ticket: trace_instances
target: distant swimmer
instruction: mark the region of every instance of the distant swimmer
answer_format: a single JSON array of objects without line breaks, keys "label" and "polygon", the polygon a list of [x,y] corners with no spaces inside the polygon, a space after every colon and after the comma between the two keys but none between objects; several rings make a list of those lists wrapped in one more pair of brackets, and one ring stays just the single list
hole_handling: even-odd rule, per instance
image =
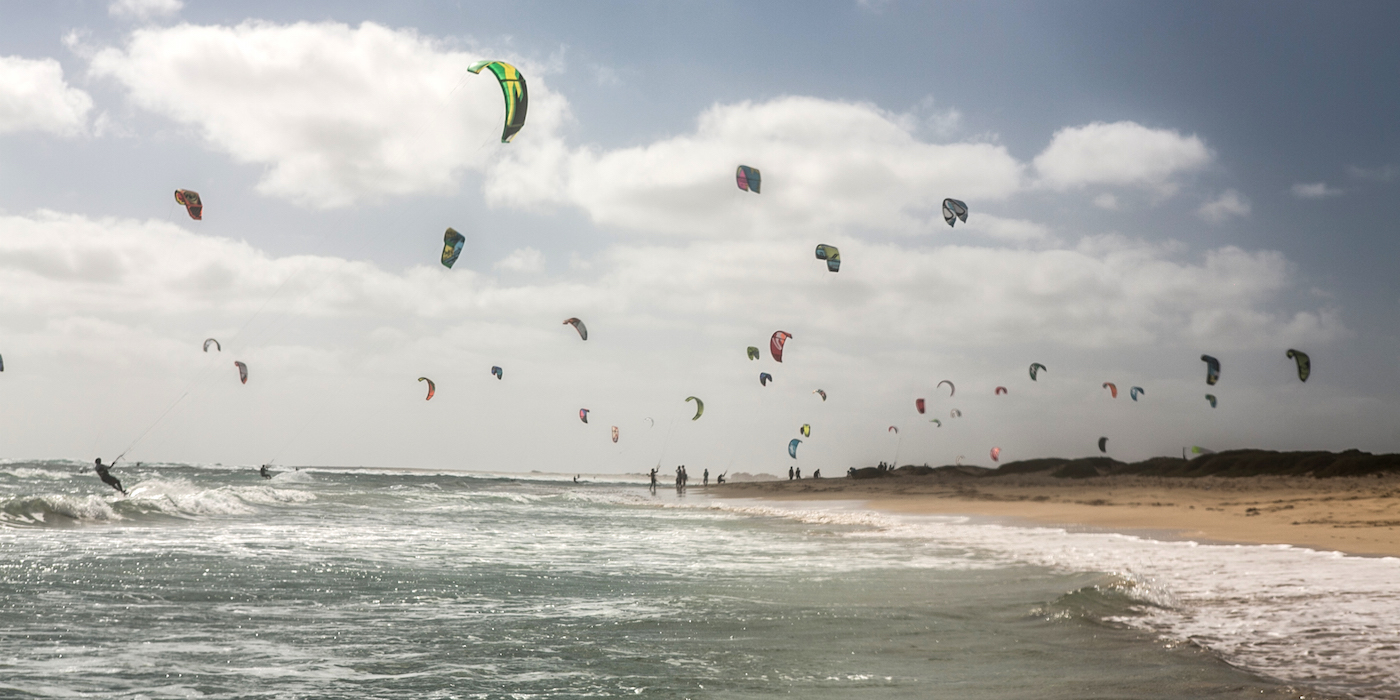
[{"label": "distant swimmer", "polygon": [[94,470],[101,480],[126,496],[127,493],[118,479],[110,474],[109,469],[110,465],[103,465],[101,458],[97,458],[94,466]]},{"label": "distant swimmer", "polygon": [[269,480],[273,478],[273,474],[270,472],[269,465],[264,464],[260,468],[260,475],[264,478]]}]

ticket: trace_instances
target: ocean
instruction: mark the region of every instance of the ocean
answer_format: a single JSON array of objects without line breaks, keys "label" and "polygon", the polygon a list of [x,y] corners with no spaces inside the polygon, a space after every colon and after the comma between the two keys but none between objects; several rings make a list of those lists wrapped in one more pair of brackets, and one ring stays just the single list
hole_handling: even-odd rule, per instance
[{"label": "ocean", "polygon": [[117,467],[131,495],[124,499],[74,462],[0,463],[0,698],[764,698],[780,696],[819,698],[1400,698],[1400,561],[1273,546],[1213,545],[962,518],[885,515],[843,504],[781,503],[708,498],[703,488],[647,490],[642,476],[589,477],[577,485],[568,476],[304,468],[261,479],[255,469],[169,464]]}]

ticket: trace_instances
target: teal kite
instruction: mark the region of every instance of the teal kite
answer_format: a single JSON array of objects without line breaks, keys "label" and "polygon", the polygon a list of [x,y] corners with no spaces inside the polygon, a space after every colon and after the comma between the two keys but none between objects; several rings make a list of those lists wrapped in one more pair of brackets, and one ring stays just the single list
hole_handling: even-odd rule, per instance
[{"label": "teal kite", "polygon": [[444,247],[441,256],[441,264],[450,269],[460,256],[466,238],[449,226],[444,235]]},{"label": "teal kite", "polygon": [[1030,377],[1033,381],[1037,381],[1037,377],[1038,371],[1048,371],[1045,365],[1038,363],[1032,363],[1029,368],[1029,373]]},{"label": "teal kite", "polygon": [[839,251],[836,247],[825,244],[819,244],[815,250],[815,255],[817,259],[826,261],[830,272],[838,272],[840,267],[840,255]]},{"label": "teal kite", "polygon": [[803,441],[795,438],[790,441],[788,447],[788,451],[791,458],[796,458],[796,452],[797,446]]},{"label": "teal kite", "polygon": [[736,182],[739,189],[759,194],[761,185],[761,175],[758,169],[743,165],[739,165],[736,171]]}]

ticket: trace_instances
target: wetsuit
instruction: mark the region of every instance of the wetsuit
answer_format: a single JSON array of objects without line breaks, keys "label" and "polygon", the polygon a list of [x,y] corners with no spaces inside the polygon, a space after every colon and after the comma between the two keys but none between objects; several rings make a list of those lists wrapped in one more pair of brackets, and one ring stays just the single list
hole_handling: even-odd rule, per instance
[{"label": "wetsuit", "polygon": [[271,480],[272,476],[267,465],[262,465],[260,468],[260,474],[263,478]]},{"label": "wetsuit", "polygon": [[113,487],[126,496],[126,492],[118,479],[110,474],[108,465],[103,465],[99,457],[95,464],[94,470],[103,482]]}]

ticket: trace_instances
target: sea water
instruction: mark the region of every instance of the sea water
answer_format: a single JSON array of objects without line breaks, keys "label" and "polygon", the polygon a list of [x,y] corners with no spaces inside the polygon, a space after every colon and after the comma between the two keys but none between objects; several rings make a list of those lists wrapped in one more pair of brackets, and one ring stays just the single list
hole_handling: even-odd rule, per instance
[{"label": "sea water", "polygon": [[568,477],[319,469],[284,470],[266,481],[254,469],[162,464],[116,469],[131,495],[124,498],[70,462],[0,463],[0,698],[97,697],[152,698],[755,698],[787,695],[808,698],[1400,698],[1400,562],[1282,547],[1220,546],[954,518],[898,517],[850,508],[707,498],[703,488],[647,490],[643,477],[600,477],[575,484]]}]

